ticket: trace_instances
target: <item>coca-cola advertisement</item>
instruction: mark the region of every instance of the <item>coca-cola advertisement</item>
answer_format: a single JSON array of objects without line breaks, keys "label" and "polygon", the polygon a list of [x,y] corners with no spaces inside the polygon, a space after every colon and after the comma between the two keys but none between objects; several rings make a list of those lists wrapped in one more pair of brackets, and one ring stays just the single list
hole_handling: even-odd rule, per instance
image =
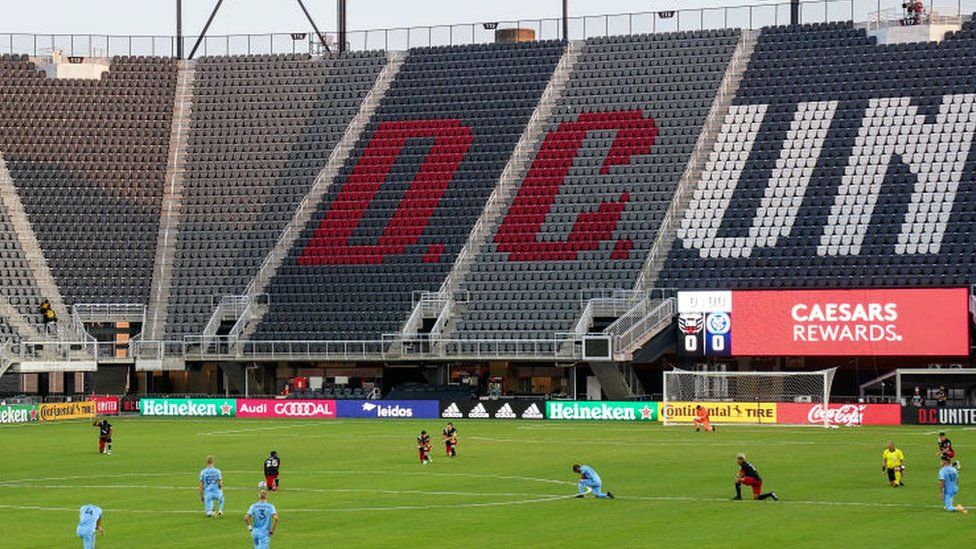
[{"label": "coca-cola advertisement", "polygon": [[804,425],[802,424],[840,426],[877,425],[897,425],[901,423],[901,410],[898,404],[831,403],[828,408],[820,403],[777,403],[777,423]]},{"label": "coca-cola advertisement", "polygon": [[236,418],[284,418],[307,419],[332,419],[336,417],[337,408],[335,400],[308,400],[286,399],[281,400],[269,399],[236,399]]},{"label": "coca-cola advertisement", "polygon": [[116,396],[98,396],[94,395],[87,399],[96,403],[96,415],[102,416],[107,415],[119,415],[120,411],[120,398]]}]

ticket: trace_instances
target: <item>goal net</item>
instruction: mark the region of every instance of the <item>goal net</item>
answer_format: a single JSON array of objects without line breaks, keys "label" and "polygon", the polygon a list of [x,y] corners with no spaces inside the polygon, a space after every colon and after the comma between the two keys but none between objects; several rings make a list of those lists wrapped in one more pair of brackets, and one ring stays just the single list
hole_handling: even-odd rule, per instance
[{"label": "goal net", "polygon": [[664,388],[661,415],[665,425],[689,424],[693,422],[698,404],[709,410],[710,422],[724,424],[787,424],[802,425],[809,424],[827,426],[832,425],[829,401],[830,391],[836,368],[807,372],[743,372],[672,370],[664,372]]}]

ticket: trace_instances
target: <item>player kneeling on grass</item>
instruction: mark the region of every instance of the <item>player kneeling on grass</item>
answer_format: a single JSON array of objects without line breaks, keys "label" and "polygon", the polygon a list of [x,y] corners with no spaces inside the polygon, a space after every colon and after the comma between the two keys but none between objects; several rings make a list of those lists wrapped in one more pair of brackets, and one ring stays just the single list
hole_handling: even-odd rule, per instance
[{"label": "player kneeling on grass", "polygon": [[430,459],[431,444],[429,435],[425,431],[421,431],[420,435],[417,438],[418,453],[421,464],[429,464],[431,460]]},{"label": "player kneeling on grass", "polygon": [[591,467],[584,465],[574,464],[572,470],[581,476],[578,485],[578,494],[575,498],[583,498],[587,489],[591,490],[597,498],[603,498],[614,499],[614,495],[610,492],[602,493],[602,481],[599,475]]},{"label": "player kneeling on grass", "polygon": [[255,549],[267,549],[270,545],[270,539],[277,527],[278,521],[278,517],[275,506],[267,501],[268,493],[264,488],[259,490],[259,500],[250,506],[245,516],[245,522],[251,534]]},{"label": "player kneeling on grass", "polygon": [[[205,512],[207,517],[222,517],[224,504],[224,495],[222,489],[222,472],[214,466],[215,458],[211,455],[206,458],[206,467],[201,472],[199,477],[200,481],[199,488],[200,500],[205,504]],[[213,512],[213,505],[214,501],[218,501],[218,509],[216,513]]]},{"label": "player kneeling on grass", "polygon": [[715,430],[715,428],[710,425],[710,415],[707,409],[701,405],[696,405],[696,415],[694,419],[694,426],[696,432],[703,428],[706,432]]},{"label": "player kneeling on grass", "polygon": [[955,512],[968,513],[967,509],[960,505],[954,504],[953,499],[958,493],[958,469],[951,465],[951,458],[944,455],[940,458],[942,466],[939,472],[940,488],[940,494],[943,499],[945,510],[951,512]]},{"label": "player kneeling on grass", "polygon": [[[948,458],[951,462],[955,457],[956,453],[952,446],[952,442],[947,437],[945,432],[940,432],[937,439],[938,449],[937,455],[941,458]],[[952,462],[953,467],[959,469],[961,466],[958,460]]]},{"label": "player kneeling on grass", "polygon": [[896,488],[903,485],[903,477],[906,465],[904,455],[901,450],[896,448],[893,442],[889,441],[883,455],[882,471],[887,477],[892,487]]},{"label": "player kneeling on grass", "polygon": [[264,467],[263,465],[266,487],[272,491],[277,491],[279,483],[279,476],[280,460],[277,455],[276,451],[271,451],[269,457],[264,462]]},{"label": "player kneeling on grass", "polygon": [[458,442],[456,429],[450,421],[442,431],[442,436],[445,446],[447,456],[451,458],[456,457],[456,447]]},{"label": "player kneeling on grass", "polygon": [[95,533],[98,532],[104,535],[104,530],[102,527],[102,516],[103,512],[101,508],[92,504],[85,504],[80,509],[80,516],[78,525],[75,533],[82,539],[84,549],[93,549],[95,546]]},{"label": "player kneeling on grass", "polygon": [[753,492],[753,499],[760,500],[764,500],[770,498],[776,502],[778,498],[775,492],[761,493],[763,483],[761,478],[754,466],[745,459],[745,454],[739,453],[736,458],[739,469],[736,478],[735,484],[736,496],[732,499],[737,500],[742,500],[741,491],[741,485],[744,484],[751,487]]},{"label": "player kneeling on grass", "polygon": [[107,454],[111,456],[112,450],[112,426],[105,418],[100,421],[96,421],[93,425],[99,427],[99,452],[106,455],[106,445],[107,447]]}]

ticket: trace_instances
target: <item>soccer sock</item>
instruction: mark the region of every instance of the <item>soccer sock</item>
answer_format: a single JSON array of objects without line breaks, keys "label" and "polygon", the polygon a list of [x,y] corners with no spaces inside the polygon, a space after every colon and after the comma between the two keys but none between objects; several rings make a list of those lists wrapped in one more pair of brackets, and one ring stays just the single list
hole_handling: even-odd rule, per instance
[{"label": "soccer sock", "polygon": [[901,471],[896,470],[895,473],[895,483],[897,484],[901,484],[901,481],[902,475]]},{"label": "soccer sock", "polygon": [[736,496],[739,497],[741,497],[741,483],[737,483],[739,482],[735,483]]},{"label": "soccer sock", "polygon": [[111,452],[112,448],[112,444],[110,443],[108,443],[107,446],[108,451]]},{"label": "soccer sock", "polygon": [[762,494],[758,496],[759,501],[760,500],[762,500],[766,499],[770,497],[770,494],[768,493],[764,494]]}]

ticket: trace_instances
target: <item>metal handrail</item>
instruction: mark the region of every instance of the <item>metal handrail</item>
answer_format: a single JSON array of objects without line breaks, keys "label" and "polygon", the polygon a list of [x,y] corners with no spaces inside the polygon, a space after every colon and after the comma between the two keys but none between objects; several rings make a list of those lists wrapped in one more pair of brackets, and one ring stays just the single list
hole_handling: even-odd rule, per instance
[{"label": "metal handrail", "polygon": [[[562,20],[558,17],[503,20],[489,22],[476,22],[410,27],[396,27],[347,31],[347,49],[354,51],[379,50],[401,50],[418,47],[478,44],[494,42],[495,29],[517,28],[535,30],[537,40],[580,39],[608,36],[734,28],[757,29],[768,26],[790,24],[792,3],[782,0],[740,5],[578,16],[568,18],[569,37],[562,36]],[[167,35],[51,34],[0,33],[0,53],[23,54],[37,56],[60,50],[71,56],[102,57],[144,55],[174,57],[177,50],[176,37]],[[205,55],[321,54],[316,34],[307,30],[293,33],[272,33],[213,35],[203,38],[200,53]],[[900,7],[902,0],[808,0],[799,3],[800,22],[817,23],[844,21],[868,22],[870,12],[880,12],[886,7]],[[958,17],[976,12],[976,0],[956,0],[955,6],[939,7],[945,15]],[[336,43],[337,32],[324,32],[327,42]],[[183,36],[184,44],[193,44],[197,36]]]}]

